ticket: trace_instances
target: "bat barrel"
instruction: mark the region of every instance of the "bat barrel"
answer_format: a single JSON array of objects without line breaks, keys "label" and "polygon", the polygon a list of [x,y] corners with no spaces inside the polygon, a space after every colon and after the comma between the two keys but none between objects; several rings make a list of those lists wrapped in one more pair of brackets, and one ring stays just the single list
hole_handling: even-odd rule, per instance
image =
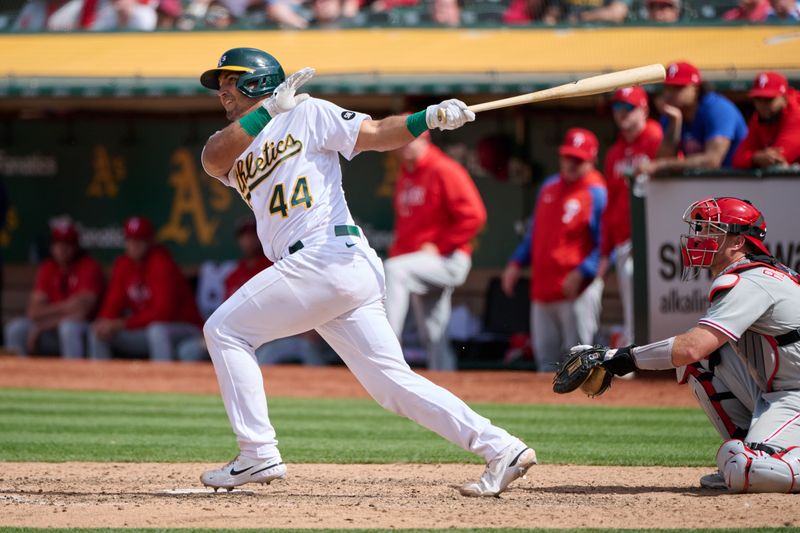
[{"label": "bat barrel", "polygon": [[[603,74],[581,79],[574,82],[526,94],[498,100],[473,105],[468,108],[475,113],[479,112],[525,104],[564,98],[571,98],[599,94],[630,86],[662,82],[666,76],[665,67],[659,63]],[[438,118],[444,122],[444,113],[439,110]]]}]

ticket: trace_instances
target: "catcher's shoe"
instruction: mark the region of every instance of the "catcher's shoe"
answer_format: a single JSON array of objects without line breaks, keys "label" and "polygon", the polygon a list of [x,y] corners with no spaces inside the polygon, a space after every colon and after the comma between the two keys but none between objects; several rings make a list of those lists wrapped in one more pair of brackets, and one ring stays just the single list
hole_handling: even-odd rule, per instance
[{"label": "catcher's shoe", "polygon": [[238,486],[248,483],[257,483],[268,484],[277,479],[284,479],[287,471],[285,464],[279,460],[267,460],[238,456],[223,467],[206,471],[199,477],[203,485],[216,489],[223,488],[229,491]]},{"label": "catcher's shoe", "polygon": [[705,475],[700,478],[700,483],[701,487],[709,489],[720,490],[727,490],[728,488],[727,484],[722,474],[718,470],[717,472],[710,474]]},{"label": "catcher's shoe", "polygon": [[478,482],[466,484],[459,489],[461,494],[465,496],[497,496],[508,488],[511,482],[520,477],[524,477],[528,469],[537,463],[535,451],[522,443],[508,447],[487,465]]}]

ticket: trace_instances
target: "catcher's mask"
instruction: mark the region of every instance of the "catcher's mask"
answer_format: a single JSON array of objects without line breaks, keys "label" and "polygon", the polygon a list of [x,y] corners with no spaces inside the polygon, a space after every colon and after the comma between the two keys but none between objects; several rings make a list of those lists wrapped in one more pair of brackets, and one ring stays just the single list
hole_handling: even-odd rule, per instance
[{"label": "catcher's mask", "polygon": [[727,234],[741,235],[763,253],[770,255],[763,242],[766,235],[766,225],[763,214],[748,201],[731,197],[720,197],[701,200],[689,206],[683,216],[683,221],[689,225],[689,234],[681,234],[681,249],[683,264],[682,280],[686,280],[696,278],[700,268],[711,268],[716,252],[717,254]]},{"label": "catcher's mask", "polygon": [[200,78],[201,84],[210,89],[219,90],[219,75],[223,72],[240,72],[241,74],[237,81],[237,89],[246,96],[252,98],[258,98],[272,93],[277,86],[285,80],[285,74],[280,64],[276,58],[266,52],[253,48],[235,48],[225,52],[221,57],[216,68],[205,71]]}]

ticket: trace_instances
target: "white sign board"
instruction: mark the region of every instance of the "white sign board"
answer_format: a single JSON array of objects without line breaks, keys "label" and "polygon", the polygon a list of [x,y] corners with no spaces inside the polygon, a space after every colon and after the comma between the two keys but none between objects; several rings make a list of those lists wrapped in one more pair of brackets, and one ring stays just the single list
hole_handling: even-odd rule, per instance
[{"label": "white sign board", "polygon": [[707,177],[681,178],[654,178],[644,185],[647,246],[647,266],[649,343],[681,333],[695,325],[708,307],[707,297],[711,279],[708,271],[702,271],[697,280],[681,282],[680,235],[688,232],[688,225],[682,221],[683,212],[693,202],[707,197],[732,196],[750,200],[764,215],[767,225],[766,243],[769,250],[782,262],[800,271],[800,176],[775,178],[711,178]]}]

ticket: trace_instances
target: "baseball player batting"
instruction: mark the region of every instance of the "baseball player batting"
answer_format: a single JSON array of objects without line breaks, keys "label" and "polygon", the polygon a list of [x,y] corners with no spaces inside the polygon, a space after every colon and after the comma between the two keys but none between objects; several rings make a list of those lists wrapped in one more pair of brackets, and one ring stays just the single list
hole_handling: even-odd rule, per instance
[{"label": "baseball player batting", "polygon": [[800,492],[800,275],[777,261],[765,247],[766,223],[761,212],[747,201],[730,197],[703,199],[691,205],[683,216],[691,231],[680,238],[685,277],[695,276],[699,269],[709,269],[714,277],[709,296],[710,306],[696,327],[683,334],[643,346],[629,346],[614,351],[601,347],[576,346],[554,381],[554,391],[566,392],[579,386],[590,395],[600,394],[607,389],[613,375],[620,376],[638,369],[658,370],[678,367],[679,381],[688,383],[702,408],[724,441],[715,456],[719,472],[701,477],[701,486],[739,492]]},{"label": "baseball player batting", "polygon": [[209,137],[201,157],[206,172],[238,191],[256,215],[258,235],[266,254],[275,264],[249,280],[214,312],[204,326],[204,335],[215,368],[227,414],[238,440],[240,455],[224,466],[204,472],[200,479],[205,486],[230,489],[248,483],[267,483],[287,476],[274,429],[269,418],[263,380],[253,350],[266,342],[315,329],[334,349],[373,398],[386,409],[409,418],[455,444],[484,458],[488,464],[480,479],[459,489],[467,496],[496,496],[537,462],[535,452],[518,439],[476,413],[454,395],[411,371],[403,358],[399,342],[389,324],[384,306],[384,273],[382,264],[359,227],[355,226],[344,197],[339,155],[349,159],[366,150],[386,151],[400,148],[430,128],[455,129],[476,118],[463,102],[451,99],[409,116],[392,116],[379,121],[305,94],[297,95],[295,91],[314,75],[308,67],[286,78],[279,62],[269,54],[253,48],[235,48],[224,53],[216,67],[201,74],[201,84],[217,91],[231,125]]}]

